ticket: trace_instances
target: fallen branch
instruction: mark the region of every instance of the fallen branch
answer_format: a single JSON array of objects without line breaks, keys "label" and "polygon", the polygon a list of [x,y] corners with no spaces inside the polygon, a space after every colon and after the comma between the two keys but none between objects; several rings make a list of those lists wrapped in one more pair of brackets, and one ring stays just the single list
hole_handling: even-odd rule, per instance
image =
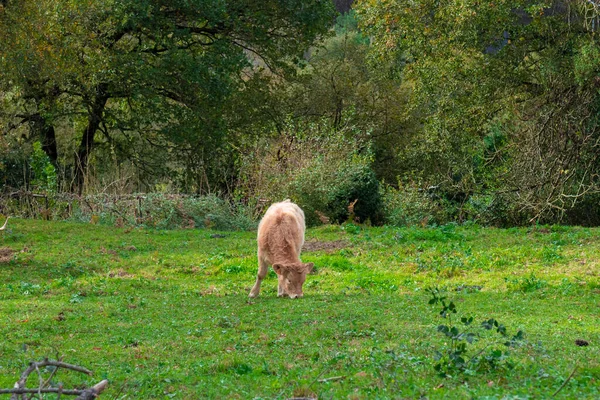
[{"label": "fallen branch", "polygon": [[[85,390],[66,390],[59,387],[53,387],[49,388],[45,388],[41,389],[37,388],[4,389],[0,389],[0,394],[12,394],[16,395],[21,394],[36,393],[34,394],[41,393],[60,393],[66,395],[72,395],[76,396],[84,394],[89,389]],[[103,381],[98,384],[106,381]]]},{"label": "fallen branch", "polygon": [[[96,399],[101,392],[108,386],[108,380],[103,380],[90,388],[82,390],[65,390],[62,386],[56,387],[46,387],[49,383],[50,379],[44,381],[41,377],[40,369],[49,366],[77,371],[88,375],[92,375],[92,371],[80,366],[59,361],[50,360],[46,358],[42,361],[36,362],[31,362],[26,370],[21,374],[20,378],[15,384],[13,389],[0,389],[0,394],[11,394],[11,400],[27,400],[27,394],[37,395],[37,399],[42,399],[42,393],[56,393],[60,395],[68,395],[79,396],[74,400],[91,400]],[[40,376],[39,388],[25,388],[29,375],[36,370]],[[51,377],[57,372],[53,370]]]},{"label": "fallen branch", "polygon": [[103,380],[95,385],[91,388],[85,390],[74,400],[92,400],[96,398],[108,385],[108,381],[107,380]]},{"label": "fallen branch", "polygon": [[345,376],[336,376],[327,378],[321,379],[320,379],[317,381],[321,383],[338,381],[345,379]]}]

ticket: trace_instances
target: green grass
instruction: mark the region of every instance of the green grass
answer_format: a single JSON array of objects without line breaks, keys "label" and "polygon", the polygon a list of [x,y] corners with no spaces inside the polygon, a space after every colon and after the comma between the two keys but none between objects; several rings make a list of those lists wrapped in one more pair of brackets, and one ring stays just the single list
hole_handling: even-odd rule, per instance
[{"label": "green grass", "polygon": [[[11,219],[11,231],[0,235],[0,246],[15,250],[13,259],[0,265],[0,387],[11,388],[29,361],[64,356],[66,361],[93,369],[94,377],[60,371],[56,379],[69,387],[109,379],[110,387],[101,398],[135,399],[252,398],[272,399],[314,395],[323,398],[470,398],[493,399],[550,398],[577,364],[576,372],[555,398],[600,399],[600,230],[562,227],[499,229],[448,225],[437,229],[344,227],[328,226],[307,231],[308,242],[337,242],[328,249],[303,252],[303,261],[315,263],[317,273],[306,278],[303,300],[277,299],[275,273],[270,272],[257,299],[246,298],[256,274],[255,234],[251,232],[224,232],[225,238],[212,238],[214,231],[194,230],[168,231],[117,229],[103,226]],[[435,351],[446,348],[448,340],[436,330],[445,321],[438,315],[439,309],[428,304],[427,287],[443,287],[458,308],[458,315],[473,316],[478,323],[489,317],[501,321],[510,332],[525,331],[525,342],[509,351],[513,368],[498,368],[472,374],[457,373],[443,379],[433,370]],[[576,338],[589,341],[587,348],[574,345]],[[472,344],[475,353],[486,342]],[[32,375],[30,386],[35,386],[38,377]]]}]

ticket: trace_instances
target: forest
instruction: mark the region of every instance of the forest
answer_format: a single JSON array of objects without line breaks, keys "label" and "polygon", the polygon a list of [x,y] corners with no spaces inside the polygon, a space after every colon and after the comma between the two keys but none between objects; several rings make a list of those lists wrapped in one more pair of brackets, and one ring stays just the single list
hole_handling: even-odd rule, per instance
[{"label": "forest", "polygon": [[[426,226],[469,221],[496,226],[556,223],[596,226],[600,222],[598,121],[600,52],[598,42],[599,6],[592,0],[545,1],[481,0],[441,3],[434,1],[266,1],[108,1],[43,0],[38,2],[9,0],[0,3],[0,171],[4,212],[58,219],[96,214],[105,222],[141,223],[142,208],[172,209],[184,225],[196,208],[255,220],[266,204],[289,197],[306,209],[310,225],[354,219],[361,223]],[[102,206],[110,199],[121,215]],[[144,193],[144,205],[134,203]]]}]

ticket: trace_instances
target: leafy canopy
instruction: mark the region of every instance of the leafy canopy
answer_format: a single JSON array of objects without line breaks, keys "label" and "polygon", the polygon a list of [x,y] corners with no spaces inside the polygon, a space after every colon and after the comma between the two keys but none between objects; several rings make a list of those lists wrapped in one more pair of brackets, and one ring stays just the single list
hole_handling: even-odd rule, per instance
[{"label": "leafy canopy", "polygon": [[18,118],[23,122],[31,119],[32,114],[43,117],[45,124],[53,126],[62,120],[79,131],[68,135],[79,144],[75,162],[83,169],[90,151],[98,145],[97,130],[103,133],[102,141],[124,156],[142,161],[142,154],[167,148],[184,153],[210,151],[221,144],[228,124],[222,111],[228,99],[240,90],[254,68],[269,68],[272,74],[290,73],[293,65],[316,38],[327,33],[332,17],[331,5],[327,1],[315,0],[299,2],[288,0],[249,1],[185,0],[168,1],[156,0],[92,1],[84,2],[68,0],[50,1],[10,0],[0,12],[0,90],[9,93],[10,115],[4,115],[5,119]]}]

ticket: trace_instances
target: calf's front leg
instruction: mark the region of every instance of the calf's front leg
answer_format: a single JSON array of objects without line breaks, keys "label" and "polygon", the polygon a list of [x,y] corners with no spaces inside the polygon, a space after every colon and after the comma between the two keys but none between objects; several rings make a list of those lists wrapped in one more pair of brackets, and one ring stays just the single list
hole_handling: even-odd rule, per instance
[{"label": "calf's front leg", "polygon": [[260,291],[260,288],[262,280],[266,277],[268,270],[268,265],[266,261],[259,255],[258,259],[259,261],[259,266],[257,275],[257,279],[253,287],[250,292],[249,297],[253,298],[258,296]]},{"label": "calf's front leg", "polygon": [[283,283],[283,279],[284,279],[282,276],[278,275],[278,297],[282,297],[285,296],[285,292]]}]

